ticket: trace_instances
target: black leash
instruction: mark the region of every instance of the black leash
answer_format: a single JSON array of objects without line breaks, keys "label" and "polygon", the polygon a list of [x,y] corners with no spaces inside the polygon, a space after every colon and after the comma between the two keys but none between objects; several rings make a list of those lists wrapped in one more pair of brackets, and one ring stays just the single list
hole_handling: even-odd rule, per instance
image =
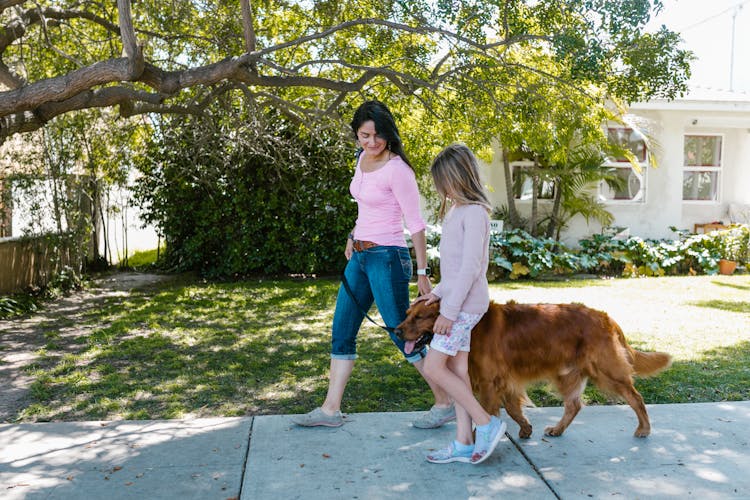
[{"label": "black leash", "polygon": [[381,325],[371,318],[368,313],[359,303],[355,297],[351,289],[345,276],[344,271],[341,274],[341,281],[345,289],[345,290],[359,310],[363,313],[366,318],[375,325],[389,333],[393,333],[396,328]]}]

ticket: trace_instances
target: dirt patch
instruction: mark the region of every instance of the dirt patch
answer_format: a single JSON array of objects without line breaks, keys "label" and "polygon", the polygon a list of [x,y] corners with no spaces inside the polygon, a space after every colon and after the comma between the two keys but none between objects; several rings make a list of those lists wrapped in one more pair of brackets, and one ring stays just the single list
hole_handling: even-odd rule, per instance
[{"label": "dirt patch", "polygon": [[145,273],[126,272],[104,275],[93,280],[90,286],[83,290],[45,305],[44,310],[29,316],[18,319],[0,321],[0,385],[4,388],[0,392],[0,422],[12,422],[19,412],[30,404],[30,395],[33,379],[27,372],[28,367],[39,357],[39,353],[53,338],[57,338],[57,343],[64,345],[75,345],[71,339],[79,338],[95,327],[78,320],[87,312],[100,306],[103,301],[115,297],[127,297],[130,292],[136,290],[147,290],[174,278],[170,276]]}]

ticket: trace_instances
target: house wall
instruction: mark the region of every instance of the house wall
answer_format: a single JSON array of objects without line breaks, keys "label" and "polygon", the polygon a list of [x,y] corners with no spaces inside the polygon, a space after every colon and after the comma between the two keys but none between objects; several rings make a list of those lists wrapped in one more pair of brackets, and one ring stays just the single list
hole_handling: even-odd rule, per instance
[{"label": "house wall", "polygon": [[[744,128],[715,126],[705,127],[700,126],[701,120],[699,117],[697,125],[689,125],[684,128],[683,133],[701,133],[722,134],[724,143],[724,148],[719,193],[719,199],[715,202],[682,202],[682,224],[692,228],[695,223],[702,223],[716,221],[729,222],[727,212],[728,204],[733,203],[750,204],[750,133]],[[682,115],[689,116],[689,112]]]},{"label": "house wall", "polygon": [[[695,224],[716,221],[728,222],[727,209],[729,203],[750,204],[750,111],[732,112],[722,112],[708,109],[672,110],[655,110],[641,109],[633,112],[647,121],[649,132],[655,139],[651,152],[656,158],[658,166],[647,171],[645,202],[639,203],[615,201],[607,202],[607,208],[614,216],[613,226],[628,227],[630,235],[644,238],[671,239],[676,236],[669,226],[692,231]],[[721,134],[723,138],[723,159],[718,202],[682,202],[683,165],[683,146],[685,133]],[[490,198],[494,206],[507,205],[500,147],[494,146],[495,153],[491,162],[482,164],[484,178],[491,190]],[[600,224],[593,220],[588,222],[579,216],[572,220],[560,239],[566,244],[575,247],[580,239],[602,231]],[[531,208],[530,201],[516,200],[516,205],[522,216],[529,217]],[[551,200],[538,200],[539,211],[547,212],[551,210]]]}]

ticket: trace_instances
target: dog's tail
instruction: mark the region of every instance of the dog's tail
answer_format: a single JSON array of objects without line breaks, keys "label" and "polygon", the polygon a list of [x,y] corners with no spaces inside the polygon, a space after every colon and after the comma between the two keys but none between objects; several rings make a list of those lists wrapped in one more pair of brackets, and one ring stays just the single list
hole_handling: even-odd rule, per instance
[{"label": "dog's tail", "polygon": [[669,367],[671,365],[672,359],[669,354],[661,352],[644,352],[633,349],[633,367],[636,375],[644,377],[654,375]]},{"label": "dog's tail", "polygon": [[617,329],[618,337],[621,344],[627,351],[635,374],[642,377],[651,376],[656,374],[671,366],[672,359],[669,354],[662,352],[645,352],[634,349],[627,343],[624,334],[619,326],[615,324]]}]

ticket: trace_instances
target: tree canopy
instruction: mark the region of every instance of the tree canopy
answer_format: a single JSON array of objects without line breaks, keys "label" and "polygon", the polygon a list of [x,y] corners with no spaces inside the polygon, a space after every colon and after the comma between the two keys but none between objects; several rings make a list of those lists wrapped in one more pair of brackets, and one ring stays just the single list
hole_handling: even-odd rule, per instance
[{"label": "tree canopy", "polygon": [[[155,113],[202,114],[218,95],[240,90],[256,109],[275,108],[296,121],[307,122],[339,110],[352,96],[405,95],[409,106],[419,102],[428,112],[425,119],[445,122],[451,113],[465,113],[479,125],[493,116],[477,117],[473,110],[506,108],[520,87],[530,94],[545,95],[544,85],[525,88],[528,81],[543,81],[569,95],[598,99],[604,96],[633,101],[659,97],[674,98],[686,90],[691,55],[678,48],[679,36],[663,27],[650,34],[643,27],[661,6],[660,0],[301,0],[138,0],[11,0],[0,1],[0,141],[18,133],[36,130],[57,116],[83,109],[117,107],[121,116]],[[492,134],[494,127],[481,127],[482,133]]]}]

